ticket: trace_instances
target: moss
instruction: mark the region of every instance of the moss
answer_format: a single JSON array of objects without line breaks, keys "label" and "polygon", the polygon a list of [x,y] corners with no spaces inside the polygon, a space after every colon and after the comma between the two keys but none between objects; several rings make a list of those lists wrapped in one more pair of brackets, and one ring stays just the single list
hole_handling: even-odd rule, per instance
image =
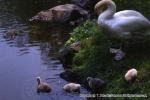
[{"label": "moss", "polygon": [[[96,21],[94,19],[92,22],[88,20],[87,19],[86,24],[85,22],[82,26],[81,24],[81,28],[80,26],[74,29],[72,33],[71,34],[70,40],[69,38],[65,45],[69,45],[77,41],[80,41],[84,39],[88,39],[92,34],[93,36],[93,32],[95,34],[97,32],[99,32],[99,28],[98,25],[95,29],[96,23],[92,23]],[[89,29],[90,26],[90,31]]]},{"label": "moss", "polygon": [[[149,42],[144,42],[140,44],[136,45],[136,43],[133,43],[129,45],[128,54],[124,60],[120,61],[115,61],[113,60],[113,56],[111,56],[109,52],[109,48],[113,46],[119,46],[120,43],[113,40],[108,40],[108,39],[103,33],[103,32],[94,20],[90,21],[89,20],[82,25],[76,28],[72,33],[71,38],[66,42],[66,46],[67,45],[75,41],[81,41],[81,50],[75,56],[73,62],[73,71],[77,73],[80,77],[80,81],[84,80],[89,76],[98,77],[105,80],[107,82],[107,86],[105,90],[106,93],[118,93],[144,94],[148,94],[149,96],[150,82],[150,71],[150,47],[144,44],[149,44]],[[135,83],[131,84],[127,84],[124,79],[124,76],[126,72],[129,68],[136,68],[138,71],[138,77]]]}]

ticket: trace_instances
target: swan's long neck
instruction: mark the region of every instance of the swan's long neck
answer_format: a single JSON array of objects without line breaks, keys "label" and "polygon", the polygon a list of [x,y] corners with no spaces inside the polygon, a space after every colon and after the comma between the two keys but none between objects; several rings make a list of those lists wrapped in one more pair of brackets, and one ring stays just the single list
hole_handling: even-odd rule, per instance
[{"label": "swan's long neck", "polygon": [[107,5],[107,9],[102,12],[99,17],[101,17],[99,18],[103,20],[110,19],[111,19],[116,12],[116,6],[114,2],[112,1],[110,2],[108,2]]},{"label": "swan's long neck", "polygon": [[38,84],[41,84],[41,80],[42,79],[38,78],[37,79]]}]

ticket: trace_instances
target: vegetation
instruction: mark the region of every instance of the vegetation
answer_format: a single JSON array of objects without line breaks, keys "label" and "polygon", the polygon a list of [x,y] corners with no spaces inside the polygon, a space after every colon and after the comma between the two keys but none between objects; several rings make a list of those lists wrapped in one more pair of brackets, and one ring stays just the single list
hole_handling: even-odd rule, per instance
[{"label": "vegetation", "polygon": [[[120,61],[115,61],[112,56],[109,52],[109,48],[120,44],[119,42],[114,40],[110,40],[105,36],[103,32],[94,20],[90,21],[88,20],[82,25],[73,30],[71,37],[66,43],[66,45],[68,45],[76,41],[81,41],[81,50],[75,55],[73,63],[73,71],[79,75],[81,80],[79,81],[86,79],[86,77],[90,76],[94,77],[98,77],[105,80],[107,82],[107,86],[105,92],[108,93],[126,93],[149,94],[150,85],[150,71],[150,47],[146,46],[147,42],[146,42],[139,44],[133,43],[129,45],[128,54],[124,60]],[[135,83],[129,85],[125,82],[124,77],[126,71],[131,68],[136,68],[138,71],[138,77]]]},{"label": "vegetation", "polygon": [[118,11],[128,9],[135,10],[140,12],[146,16],[150,18],[150,12],[147,10],[150,9],[150,5],[149,7],[150,3],[150,1],[148,0],[131,0],[133,1],[129,0],[112,0],[115,1],[116,5],[117,5],[117,9]]},{"label": "vegetation", "polygon": [[146,16],[146,17],[150,18],[150,11],[149,13],[150,6],[149,6],[150,4],[150,0],[112,0],[116,3],[117,9],[117,11],[125,10],[129,9],[130,10],[135,10],[140,12]]},{"label": "vegetation", "polygon": [[[109,48],[112,47],[119,47],[120,43],[120,41],[116,40],[109,40],[101,29],[96,23],[96,20],[88,20],[82,25],[81,25],[74,29],[69,40],[65,43],[66,46],[71,44],[72,43],[77,41],[81,41],[81,50],[75,56],[73,60],[73,68],[72,70],[80,76],[80,82],[88,77],[88,76],[101,78],[107,82],[107,87],[105,88],[105,92],[108,93],[130,93],[145,94],[150,95],[149,91],[150,87],[150,76],[150,66],[150,47],[144,44],[149,44],[149,41],[144,42],[140,43],[130,43],[128,51],[128,53],[125,59],[121,61],[115,61],[113,58],[113,54],[112,56],[109,52]],[[132,2],[129,0],[114,0],[117,6],[117,11],[123,10],[127,9],[136,10],[140,12],[146,16],[148,18],[150,18],[149,8],[150,2],[149,0],[132,0]],[[138,77],[136,81],[132,84],[127,84],[124,79],[124,76],[126,72],[126,71],[131,68],[136,68],[138,71]],[[57,0],[60,1],[62,0]]]},{"label": "vegetation", "polygon": [[[116,40],[109,40],[99,26],[97,25],[95,20],[88,20],[82,25],[81,25],[74,29],[69,40],[65,43],[66,46],[71,44],[72,43],[77,41],[81,41],[81,49],[75,56],[73,60],[73,68],[72,70],[80,76],[80,82],[88,77],[88,76],[101,78],[107,82],[107,85],[105,89],[105,93],[113,93],[122,94],[129,93],[136,94],[134,93],[141,94],[145,94],[150,95],[149,88],[150,90],[150,71],[150,47],[146,44],[149,44],[150,41],[143,41],[140,43],[130,43],[129,46],[128,53],[125,59],[121,61],[115,61],[113,58],[113,54],[112,56],[109,52],[109,48],[112,47],[119,47],[120,43],[120,41]],[[136,10],[140,12],[146,16],[148,18],[150,18],[150,11],[149,13],[150,5],[150,1],[148,0],[114,0],[117,6],[117,11],[123,10],[127,9]],[[138,76],[137,81],[132,84],[127,84],[124,79],[124,76],[126,72],[126,71],[131,68],[136,68],[138,71]],[[137,98],[131,98],[134,99],[139,99]],[[56,1],[60,1],[62,0],[58,0]]]},{"label": "vegetation", "polygon": [[[130,93],[145,94],[150,95],[149,88],[150,90],[150,71],[150,47],[144,44],[149,44],[149,42],[135,43],[130,43],[129,46],[128,53],[125,59],[121,61],[115,61],[113,58],[113,54],[112,56],[109,52],[109,48],[112,47],[119,47],[120,43],[120,41],[116,40],[109,40],[101,29],[96,23],[96,20],[88,20],[82,25],[81,25],[74,29],[69,40],[65,43],[66,46],[71,44],[72,43],[77,41],[81,41],[81,49],[75,56],[73,60],[73,72],[77,73],[80,77],[80,81],[85,80],[88,76],[101,78],[107,82],[107,85],[105,89],[105,93],[113,93],[122,94]],[[148,0],[114,0],[117,6],[117,11],[128,9],[136,10],[140,12],[146,16],[148,18],[150,18],[150,14],[149,9],[150,1]],[[138,71],[138,77],[136,81],[132,84],[127,84],[124,79],[124,76],[126,72],[126,71],[131,68],[136,68]],[[55,4],[62,0],[56,0],[59,1]],[[63,0],[66,1],[68,0]],[[44,8],[47,9],[49,8]],[[133,98],[136,99],[138,98]]]}]

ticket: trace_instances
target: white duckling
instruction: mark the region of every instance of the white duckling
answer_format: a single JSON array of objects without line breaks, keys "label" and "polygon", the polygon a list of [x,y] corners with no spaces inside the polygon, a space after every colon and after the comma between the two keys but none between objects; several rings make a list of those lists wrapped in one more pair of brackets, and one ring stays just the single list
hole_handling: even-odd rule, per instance
[{"label": "white duckling", "polygon": [[137,70],[133,68],[131,69],[129,69],[125,75],[125,79],[127,82],[134,81],[136,79],[137,75]]},{"label": "white duckling", "polygon": [[67,92],[80,92],[81,85],[79,84],[73,83],[69,83],[63,86],[63,90],[65,90]]}]

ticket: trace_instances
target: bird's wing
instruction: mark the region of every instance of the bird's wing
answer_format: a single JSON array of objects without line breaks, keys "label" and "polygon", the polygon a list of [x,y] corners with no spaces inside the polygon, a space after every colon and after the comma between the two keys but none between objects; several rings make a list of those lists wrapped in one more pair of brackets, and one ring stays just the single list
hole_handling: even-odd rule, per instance
[{"label": "bird's wing", "polygon": [[124,17],[122,16],[127,17],[130,16],[128,17],[133,16],[144,17],[142,14],[136,11],[132,10],[124,10],[122,11],[117,12],[113,15],[116,17]]},{"label": "bird's wing", "polygon": [[125,17],[113,18],[116,20],[113,20],[114,24],[113,23],[113,28],[118,27],[122,30],[125,31],[129,32],[136,31],[143,29],[149,29],[150,27],[150,23],[145,17],[133,16],[127,16],[129,17]]}]

